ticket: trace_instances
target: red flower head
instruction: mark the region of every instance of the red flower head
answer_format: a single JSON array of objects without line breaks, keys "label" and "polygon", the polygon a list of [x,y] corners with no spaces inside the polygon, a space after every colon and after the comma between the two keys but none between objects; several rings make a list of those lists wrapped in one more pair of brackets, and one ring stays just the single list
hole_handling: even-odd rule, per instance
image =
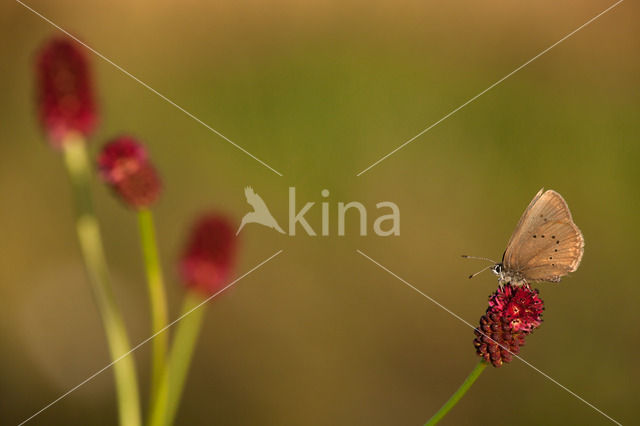
[{"label": "red flower head", "polygon": [[489,311],[499,313],[510,322],[511,328],[515,331],[521,330],[527,334],[531,332],[542,323],[542,315],[544,308],[544,303],[540,298],[537,290],[532,290],[526,282],[524,285],[517,287],[507,284],[499,288],[489,299]]},{"label": "red flower head", "polygon": [[181,260],[181,274],[186,286],[197,290],[207,295],[212,295],[223,288],[227,283],[235,257],[236,240],[234,228],[226,218],[215,213],[210,213],[203,216],[197,221],[192,229],[187,245]]},{"label": "red flower head", "polygon": [[126,136],[120,136],[107,143],[103,148],[98,160],[99,171],[103,179],[110,183],[115,184],[121,181],[141,168],[148,160],[147,153],[144,147],[136,140],[132,137]]},{"label": "red flower head", "polygon": [[496,368],[511,361],[525,343],[525,337],[541,324],[544,307],[543,302],[538,295],[538,291],[531,289],[526,282],[523,286],[513,286],[509,284],[500,287],[489,298],[489,305],[485,315],[481,317],[479,327],[475,329],[475,335],[474,344],[477,354]]},{"label": "red flower head", "polygon": [[495,367],[499,367],[505,363],[509,363],[513,359],[513,355],[517,355],[520,349],[525,343],[525,333],[521,331],[514,331],[510,325],[510,321],[503,317],[498,313],[486,312],[488,313],[480,318],[480,326],[474,330],[476,337],[474,340],[474,344],[477,354]]},{"label": "red flower head", "polygon": [[145,148],[133,138],[128,136],[121,136],[110,141],[103,148],[98,158],[98,165],[101,177],[110,185],[117,195],[128,205],[135,208],[148,207],[156,201],[163,187],[154,167],[149,162]]},{"label": "red flower head", "polygon": [[93,131],[97,122],[97,110],[94,100],[94,96],[88,61],[83,49],[72,40],[65,38],[56,38],[48,42],[40,52],[37,61],[37,83],[39,118],[52,145],[59,148],[66,137],[73,133],[78,133],[86,137]]}]

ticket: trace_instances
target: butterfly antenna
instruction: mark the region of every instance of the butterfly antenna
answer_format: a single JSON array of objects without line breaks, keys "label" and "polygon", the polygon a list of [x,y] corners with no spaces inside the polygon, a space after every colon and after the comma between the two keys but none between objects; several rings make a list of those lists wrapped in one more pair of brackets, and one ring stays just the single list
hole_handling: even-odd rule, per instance
[{"label": "butterfly antenna", "polygon": [[483,272],[492,267],[494,266],[492,265],[490,265],[473,274],[468,277],[470,279]]},{"label": "butterfly antenna", "polygon": [[493,260],[485,257],[480,257],[465,255],[461,255],[462,258],[472,259],[489,261],[494,264],[498,263]]}]

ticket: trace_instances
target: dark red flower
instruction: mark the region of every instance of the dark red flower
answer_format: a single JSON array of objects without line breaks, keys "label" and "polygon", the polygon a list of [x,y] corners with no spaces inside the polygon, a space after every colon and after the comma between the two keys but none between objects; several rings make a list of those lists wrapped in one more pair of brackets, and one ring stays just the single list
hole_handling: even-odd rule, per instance
[{"label": "dark red flower", "polygon": [[40,52],[37,61],[37,84],[39,117],[42,125],[52,145],[59,148],[65,139],[74,132],[86,137],[91,133],[97,124],[97,108],[95,103],[92,82],[87,57],[82,47],[70,39],[66,38],[55,38],[48,42]]},{"label": "dark red flower", "polygon": [[499,367],[505,363],[509,363],[513,359],[513,355],[517,355],[520,349],[525,343],[525,335],[527,334],[522,331],[514,331],[511,326],[511,321],[502,316],[498,313],[490,312],[480,318],[480,325],[474,332],[476,336],[474,340],[474,344],[477,354],[495,367]]},{"label": "dark red flower", "polygon": [[530,333],[542,323],[542,315],[544,308],[544,304],[537,291],[532,289],[526,283],[521,286],[514,286],[507,284],[499,288],[489,299],[489,311],[499,313],[510,322],[511,326],[514,331],[523,331],[526,333]]},{"label": "dark red flower", "polygon": [[157,200],[162,188],[161,182],[155,169],[149,163],[144,163],[141,167],[124,179],[118,184],[113,187],[116,192],[122,199],[125,203],[131,207],[138,208],[142,208],[149,207]]},{"label": "dark red flower", "polygon": [[132,137],[128,136],[121,136],[108,142],[103,148],[98,158],[98,165],[100,173],[103,179],[110,183],[115,184],[121,181],[142,167],[148,160],[147,153],[142,144]]},{"label": "dark red flower", "polygon": [[162,189],[162,183],[155,169],[148,159],[146,151],[138,141],[129,136],[121,136],[110,141],[103,148],[97,160],[101,177],[107,182],[118,196],[129,206],[135,208],[148,207],[156,201]]},{"label": "dark red flower", "polygon": [[474,345],[479,356],[496,367],[511,361],[525,343],[525,337],[541,324],[544,307],[543,302],[538,295],[538,291],[532,289],[525,283],[521,286],[515,286],[508,284],[499,287],[489,298],[489,305],[484,316],[480,320],[480,326],[475,331]]},{"label": "dark red flower", "polygon": [[234,228],[226,218],[216,213],[210,213],[202,216],[193,227],[186,247],[181,259],[181,273],[185,285],[207,295],[211,295],[222,289],[227,284],[235,258],[236,240]]}]

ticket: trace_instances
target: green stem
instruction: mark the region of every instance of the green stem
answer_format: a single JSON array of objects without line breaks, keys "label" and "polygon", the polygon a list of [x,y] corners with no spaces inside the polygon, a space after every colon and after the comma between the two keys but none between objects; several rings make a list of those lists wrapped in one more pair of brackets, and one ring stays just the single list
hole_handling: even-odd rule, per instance
[{"label": "green stem", "polygon": [[488,364],[481,360],[475,367],[462,384],[443,406],[440,409],[424,426],[431,426],[437,424],[459,401],[473,384]]},{"label": "green stem", "polygon": [[138,219],[141,243],[146,272],[150,303],[152,335],[156,335],[152,342],[152,366],[149,405],[150,414],[158,395],[158,390],[161,383],[162,376],[165,365],[168,346],[169,333],[160,332],[168,323],[168,311],[162,271],[157,250],[154,222],[152,212],[146,208],[138,211]]},{"label": "green stem", "polygon": [[[171,348],[169,361],[164,372],[162,383],[159,392],[159,396],[154,406],[150,422],[150,426],[164,426],[173,424],[178,408],[189,368],[201,328],[206,306],[205,305],[198,307],[204,300],[202,296],[194,291],[188,291],[185,297],[181,314],[184,318],[179,322]],[[165,404],[161,403],[164,399]]]},{"label": "green stem", "polygon": [[[64,146],[64,160],[72,184],[76,206],[76,230],[92,290],[101,315],[107,338],[111,358],[114,362],[130,351],[130,347],[123,318],[117,308],[112,290],[99,227],[93,208],[90,187],[91,168],[84,140],[76,137],[66,139]],[[115,378],[119,413],[119,425],[124,426],[137,426],[141,424],[141,419],[136,371],[133,357],[125,356],[113,365]]]}]

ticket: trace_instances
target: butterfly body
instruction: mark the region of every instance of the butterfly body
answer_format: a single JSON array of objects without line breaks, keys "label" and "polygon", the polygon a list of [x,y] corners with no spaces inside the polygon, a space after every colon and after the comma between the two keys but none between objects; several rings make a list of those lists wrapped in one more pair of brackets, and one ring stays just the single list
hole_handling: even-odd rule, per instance
[{"label": "butterfly body", "polygon": [[508,283],[515,285],[522,285],[527,281],[523,278],[520,273],[511,271],[506,271],[502,263],[497,263],[490,268],[493,273],[498,277],[498,280],[501,285]]},{"label": "butterfly body", "polygon": [[520,285],[533,282],[559,282],[562,277],[577,270],[582,258],[584,250],[584,239],[581,232],[573,220],[567,204],[560,194],[552,190],[545,191],[541,189],[532,200],[520,219],[508,243],[501,262],[491,267],[492,272],[497,275],[500,284],[510,283],[514,285]]}]

